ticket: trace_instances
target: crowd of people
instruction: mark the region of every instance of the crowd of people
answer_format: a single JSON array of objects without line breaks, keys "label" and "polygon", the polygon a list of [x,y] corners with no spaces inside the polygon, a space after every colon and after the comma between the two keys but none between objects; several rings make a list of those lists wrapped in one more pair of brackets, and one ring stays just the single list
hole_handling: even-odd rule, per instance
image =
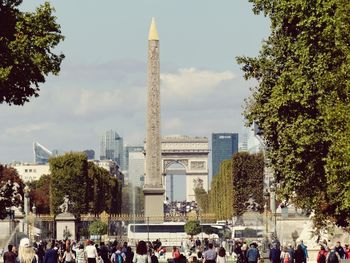
[{"label": "crowd of people", "polygon": [[[166,254],[167,250],[158,239],[152,242],[139,241],[136,246],[136,250],[134,253],[132,248],[127,242],[121,243],[116,241],[106,244],[102,241],[99,245],[90,240],[85,242],[63,241],[35,242],[32,244],[28,238],[24,238],[20,241],[18,249],[12,245],[8,245],[8,249],[3,255],[4,263],[159,263],[160,258],[166,259]],[[258,244],[254,242],[248,245],[245,241],[236,241],[231,244],[229,242],[223,241],[220,245],[207,239],[202,240],[196,239],[190,239],[189,246],[178,247],[174,245],[171,252],[171,258],[167,258],[168,262],[179,263],[193,262],[194,263],[227,263],[229,255],[233,254],[237,263],[258,263],[262,257],[258,249]],[[301,239],[295,247],[290,244],[282,246],[277,242],[273,243],[270,249],[269,256],[271,263],[307,263],[308,259],[308,250]],[[320,249],[317,256],[317,263],[340,263],[341,259],[350,259],[350,248],[347,244],[343,248],[338,241],[335,246],[330,246],[326,240],[320,242]]]},{"label": "crowd of people", "polygon": [[[271,263],[308,263],[309,257],[307,247],[304,243],[303,240],[299,240],[295,249],[291,244],[279,248],[277,243],[274,243],[272,248],[270,250],[270,259]],[[350,248],[348,244],[345,245],[345,248],[342,247],[340,242],[337,242],[336,245],[331,245],[325,240],[320,243],[320,249],[317,255],[317,263],[339,263],[343,259],[350,259]]]}]

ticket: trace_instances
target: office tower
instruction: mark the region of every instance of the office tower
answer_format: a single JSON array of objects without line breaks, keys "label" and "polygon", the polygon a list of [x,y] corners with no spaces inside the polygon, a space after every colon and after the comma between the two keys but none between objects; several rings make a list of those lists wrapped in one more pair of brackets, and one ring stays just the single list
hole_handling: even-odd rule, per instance
[{"label": "office tower", "polygon": [[118,135],[119,134],[112,130],[108,130],[110,131],[106,131],[105,135],[103,135],[101,139],[100,150],[100,160],[111,160],[115,161],[120,165],[123,161],[123,138]]},{"label": "office tower", "polygon": [[220,163],[225,160],[231,159],[233,154],[238,152],[238,133],[213,133],[212,136],[212,176],[215,176],[219,171],[220,167]]},{"label": "office tower", "polygon": [[90,160],[94,160],[95,158],[95,151],[91,149],[87,150],[82,151],[87,155],[87,159]]},{"label": "office tower", "polygon": [[33,142],[34,164],[46,164],[48,163],[48,159],[53,156],[52,152],[50,151],[46,148],[37,142]]},{"label": "office tower", "polygon": [[128,161],[129,165],[128,172],[128,180],[133,186],[137,186],[142,187],[143,185],[144,175],[145,171],[145,157],[143,152],[129,152]]},{"label": "office tower", "polygon": [[124,147],[124,170],[128,171],[129,167],[129,154],[132,152],[139,152],[143,153],[144,151],[144,146],[132,146],[128,145]]},{"label": "office tower", "polygon": [[239,140],[239,152],[248,152],[248,135],[249,134],[245,133],[241,136],[242,140]]}]

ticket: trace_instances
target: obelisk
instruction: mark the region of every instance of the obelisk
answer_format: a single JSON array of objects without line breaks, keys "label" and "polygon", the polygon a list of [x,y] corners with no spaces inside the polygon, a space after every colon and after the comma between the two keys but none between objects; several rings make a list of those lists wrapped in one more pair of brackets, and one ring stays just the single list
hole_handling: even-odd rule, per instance
[{"label": "obelisk", "polygon": [[148,44],[148,83],[147,106],[147,124],[146,147],[146,172],[143,193],[144,191],[145,203],[145,217],[147,222],[163,222],[164,209],[163,206],[164,197],[163,196],[165,191],[162,182],[161,159],[161,132],[160,121],[160,69],[159,46],[159,38],[154,17],[152,19],[149,33]]}]

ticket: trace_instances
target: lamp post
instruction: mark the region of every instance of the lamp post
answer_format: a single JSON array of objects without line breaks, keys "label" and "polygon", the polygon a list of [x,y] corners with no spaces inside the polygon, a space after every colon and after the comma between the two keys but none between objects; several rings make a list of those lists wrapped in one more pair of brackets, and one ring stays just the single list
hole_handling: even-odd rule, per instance
[{"label": "lamp post", "polygon": [[28,186],[26,185],[24,188],[24,207],[25,219],[26,229],[25,231],[27,236],[29,236],[29,229],[28,222],[29,206],[29,192],[30,190]]},{"label": "lamp post", "polygon": [[263,244],[264,251],[266,254],[268,247],[268,241],[269,243],[268,236],[268,218],[267,203],[269,199],[269,193],[266,188],[266,190],[264,192],[264,197],[265,201],[264,208],[264,219],[265,223],[264,236],[264,246]]},{"label": "lamp post", "polygon": [[6,207],[6,212],[9,222],[9,233],[11,236],[12,232],[12,221],[14,218],[14,213],[13,209],[12,211],[10,207]]},{"label": "lamp post", "polygon": [[269,189],[270,191],[270,203],[271,211],[273,214],[273,230],[274,238],[278,239],[277,238],[276,215],[276,199],[275,194],[276,196],[276,189],[275,184],[273,181],[272,184]]}]

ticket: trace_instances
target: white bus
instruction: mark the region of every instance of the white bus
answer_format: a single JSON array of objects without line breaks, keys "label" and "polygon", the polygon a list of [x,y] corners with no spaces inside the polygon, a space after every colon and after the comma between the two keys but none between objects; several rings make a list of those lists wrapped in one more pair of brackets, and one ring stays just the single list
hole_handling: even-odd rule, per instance
[{"label": "white bus", "polygon": [[[129,224],[127,234],[129,242],[134,244],[141,240],[154,242],[157,238],[161,241],[163,246],[182,246],[184,240],[188,240],[189,236],[185,232],[184,228],[185,222],[166,222],[159,224]],[[216,240],[220,237],[224,237],[224,231],[230,231],[227,227],[221,225],[211,224],[201,224],[202,232],[193,238],[199,237],[200,239],[207,238],[214,239]]]},{"label": "white bus", "polygon": [[158,239],[162,242],[162,246],[181,246],[183,240],[188,238],[188,236],[185,232],[184,227],[185,223],[181,222],[166,222],[168,223],[156,224],[129,224],[128,227],[128,234],[127,232],[129,242],[136,244],[139,240],[150,241],[154,241]]}]

